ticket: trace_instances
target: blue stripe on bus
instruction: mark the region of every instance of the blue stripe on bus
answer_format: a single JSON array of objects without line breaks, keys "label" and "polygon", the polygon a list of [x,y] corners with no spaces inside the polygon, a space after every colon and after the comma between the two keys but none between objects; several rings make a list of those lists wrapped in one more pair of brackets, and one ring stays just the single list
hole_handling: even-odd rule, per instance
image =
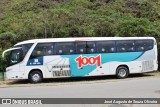
[{"label": "blue stripe on bus", "polygon": [[[100,53],[101,57],[101,64],[107,63],[112,61],[123,62],[128,62],[136,60],[138,58],[144,54],[144,52],[129,52],[125,53],[113,53],[101,54]],[[93,71],[93,70],[97,68],[97,67],[96,63],[95,65],[91,65],[83,66],[80,70],[77,65],[77,62],[74,60],[81,55],[81,54],[78,54],[74,55],[60,55],[65,58],[69,58],[71,70],[71,76],[84,76],[88,74]],[[82,57],[84,56],[87,57],[93,56],[96,57],[98,55],[100,55],[98,54],[82,54]]]},{"label": "blue stripe on bus", "polygon": [[[75,60],[76,58],[80,56],[85,57],[83,56],[87,57],[91,57],[91,56],[95,57],[99,55],[101,55],[101,64],[107,63],[112,61],[121,62],[128,62],[133,61],[137,59],[145,53],[143,52],[129,52],[125,53],[109,53],[105,54],[107,53],[101,54],[83,54],[67,55],[61,55],[61,57],[65,58],[69,58],[69,62],[71,71],[71,75],[72,77],[77,76],[84,76],[90,73],[95,69],[97,68],[97,65],[96,64],[92,65],[88,65],[81,67],[83,68],[78,68],[78,64]],[[32,66],[43,65],[43,56],[39,57],[38,57],[34,59],[29,59],[28,63],[27,61],[27,66]],[[107,72],[107,69],[106,70]]]}]

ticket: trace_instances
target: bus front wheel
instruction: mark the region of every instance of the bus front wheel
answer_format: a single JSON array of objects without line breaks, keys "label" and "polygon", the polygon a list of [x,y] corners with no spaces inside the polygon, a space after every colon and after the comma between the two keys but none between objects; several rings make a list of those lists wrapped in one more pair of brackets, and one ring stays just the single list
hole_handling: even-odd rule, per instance
[{"label": "bus front wheel", "polygon": [[129,71],[127,67],[121,66],[117,68],[116,73],[117,78],[122,79],[128,77]]},{"label": "bus front wheel", "polygon": [[42,73],[38,71],[34,71],[30,73],[29,76],[29,80],[33,83],[38,83],[42,81],[43,79]]}]

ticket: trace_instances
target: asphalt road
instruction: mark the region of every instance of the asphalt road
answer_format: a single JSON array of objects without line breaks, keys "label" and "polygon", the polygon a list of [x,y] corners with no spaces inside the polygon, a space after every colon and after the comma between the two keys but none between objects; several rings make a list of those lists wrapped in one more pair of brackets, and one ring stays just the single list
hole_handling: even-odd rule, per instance
[{"label": "asphalt road", "polygon": [[[96,80],[83,81],[83,78],[82,81],[74,82],[76,81],[62,83],[59,80],[55,82],[48,83],[45,82],[41,84],[30,84],[27,82],[23,82],[23,81],[19,83],[6,85],[0,85],[0,98],[160,98],[160,77],[148,77],[144,78],[142,77],[138,78],[116,79]],[[56,104],[52,105],[24,105],[22,106],[25,107],[159,107],[159,104],[122,104],[118,105],[112,104],[66,104],[68,105],[60,104]],[[0,105],[0,106],[7,107],[21,107],[22,105]]]},{"label": "asphalt road", "polygon": [[158,77],[155,77],[151,78],[129,79],[121,80],[117,79],[116,81],[104,82],[91,82],[93,83],[87,82],[89,83],[85,82],[83,85],[83,80],[81,84],[74,84],[56,85],[37,85],[27,86],[23,87],[23,84],[19,86],[5,87],[1,87],[0,90],[0,97],[3,98],[28,98],[144,98],[160,98],[160,78]]}]

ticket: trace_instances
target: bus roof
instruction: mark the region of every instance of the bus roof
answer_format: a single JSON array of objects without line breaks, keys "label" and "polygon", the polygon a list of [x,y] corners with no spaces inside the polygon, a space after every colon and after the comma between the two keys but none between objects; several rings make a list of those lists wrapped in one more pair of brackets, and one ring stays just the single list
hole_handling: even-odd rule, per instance
[{"label": "bus roof", "polygon": [[72,38],[51,38],[39,39],[35,39],[23,41],[16,44],[15,45],[15,46],[25,44],[32,43],[41,42],[39,43],[44,42],[66,42],[69,41],[67,42],[72,41],[78,42],[83,41],[88,41],[103,40],[130,40],[135,39],[133,40],[144,39],[153,39],[155,42],[155,38],[153,37],[74,37]]}]

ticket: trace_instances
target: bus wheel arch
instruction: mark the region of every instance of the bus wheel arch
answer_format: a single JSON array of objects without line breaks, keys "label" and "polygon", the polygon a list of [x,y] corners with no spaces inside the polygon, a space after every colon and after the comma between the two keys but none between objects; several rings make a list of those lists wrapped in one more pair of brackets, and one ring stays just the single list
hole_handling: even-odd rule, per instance
[{"label": "bus wheel arch", "polygon": [[116,70],[116,74],[117,78],[122,79],[127,78],[130,72],[129,71],[129,67],[126,65],[119,65]]},{"label": "bus wheel arch", "polygon": [[32,69],[29,73],[28,75],[28,79],[33,83],[37,83],[42,82],[43,78],[43,72],[39,69]]}]

